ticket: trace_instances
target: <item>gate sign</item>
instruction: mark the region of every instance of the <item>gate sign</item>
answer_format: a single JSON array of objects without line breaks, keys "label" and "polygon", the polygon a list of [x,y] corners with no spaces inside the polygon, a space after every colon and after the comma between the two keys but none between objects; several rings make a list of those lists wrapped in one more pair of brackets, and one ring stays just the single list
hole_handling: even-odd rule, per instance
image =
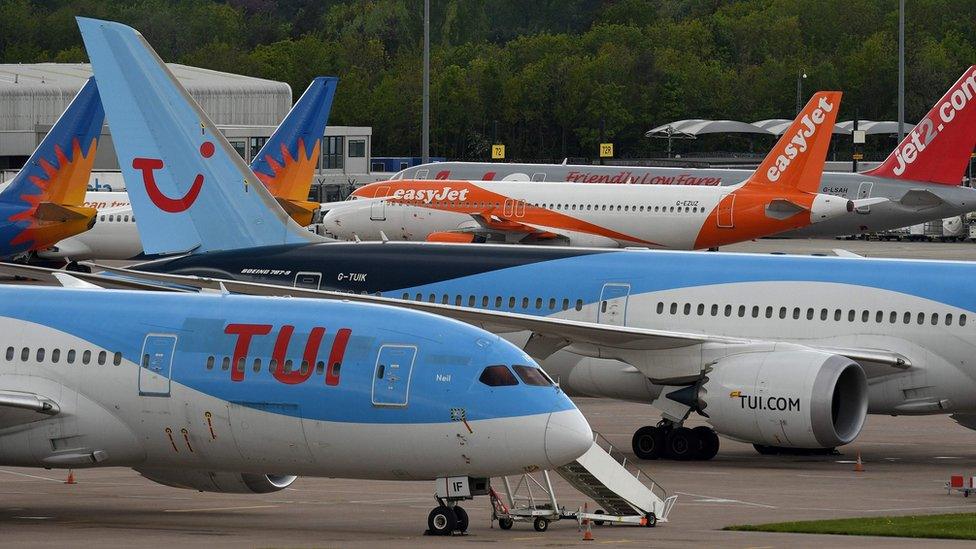
[{"label": "gate sign", "polygon": [[491,155],[492,159],[498,160],[505,158],[505,144],[492,144]]},{"label": "gate sign", "polygon": [[599,147],[599,156],[602,158],[611,158],[614,156],[613,143],[601,143]]}]

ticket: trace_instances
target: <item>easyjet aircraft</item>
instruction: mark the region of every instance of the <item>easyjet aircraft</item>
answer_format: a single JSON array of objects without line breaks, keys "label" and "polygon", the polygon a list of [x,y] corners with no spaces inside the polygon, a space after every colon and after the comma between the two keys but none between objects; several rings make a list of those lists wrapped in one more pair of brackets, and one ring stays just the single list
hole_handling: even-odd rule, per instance
[{"label": "easyjet aircraft", "polygon": [[[818,192],[855,200],[880,196],[889,200],[869,207],[858,207],[856,216],[841,216],[804,227],[779,236],[810,237],[844,235],[892,229],[961,215],[976,209],[976,190],[959,186],[969,166],[976,138],[976,64],[965,70],[961,76],[878,168],[858,173],[825,172],[821,178]],[[749,170],[724,168],[688,168],[468,162],[440,162],[408,168],[394,175],[392,180],[417,179],[503,180],[515,181],[669,185],[678,187],[695,186],[727,186],[739,184],[751,174]]]},{"label": "easyjet aircraft", "polygon": [[563,183],[436,181],[385,181],[367,185],[354,192],[354,198],[388,198],[384,200],[333,207],[322,220],[326,231],[340,238],[372,240],[386,238],[401,240],[468,242],[476,240],[609,247],[641,246],[680,249],[711,248],[791,230],[832,218],[849,215],[856,209],[885,199],[849,200],[816,192],[841,97],[841,92],[820,92],[815,95],[752,176],[737,186],[681,188],[658,185],[607,185]]}]

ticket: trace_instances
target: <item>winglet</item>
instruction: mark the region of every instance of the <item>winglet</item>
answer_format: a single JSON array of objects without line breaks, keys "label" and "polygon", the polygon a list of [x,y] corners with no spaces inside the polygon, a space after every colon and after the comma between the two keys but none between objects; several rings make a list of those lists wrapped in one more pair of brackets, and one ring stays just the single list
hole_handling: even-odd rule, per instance
[{"label": "winglet", "polygon": [[77,19],[101,93],[112,99],[104,104],[120,164],[134,210],[139,219],[140,236],[146,253],[157,254],[242,248],[309,241],[316,238],[289,218],[204,112],[180,84],[139,32],[122,24],[86,18]]},{"label": "winglet", "polygon": [[746,184],[772,185],[813,193],[817,192],[841,99],[842,92],[822,91],[814,95],[776,144],[753,175],[748,179]]},{"label": "winglet", "polygon": [[893,151],[879,167],[863,173],[873,176],[950,185],[960,185],[970,161],[972,152],[976,146],[976,64],[969,67],[955,83]]}]

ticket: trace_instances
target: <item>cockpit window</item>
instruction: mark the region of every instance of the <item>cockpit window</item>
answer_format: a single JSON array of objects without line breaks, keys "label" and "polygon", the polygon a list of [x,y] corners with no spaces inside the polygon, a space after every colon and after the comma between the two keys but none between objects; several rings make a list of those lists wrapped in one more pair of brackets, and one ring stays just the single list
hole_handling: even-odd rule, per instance
[{"label": "cockpit window", "polygon": [[526,385],[537,386],[550,386],[554,384],[551,380],[541,369],[533,367],[518,365],[514,365],[513,368],[518,376]]},{"label": "cockpit window", "polygon": [[518,385],[518,381],[509,369],[503,365],[492,366],[486,367],[479,378],[479,381],[489,386],[509,386]]}]

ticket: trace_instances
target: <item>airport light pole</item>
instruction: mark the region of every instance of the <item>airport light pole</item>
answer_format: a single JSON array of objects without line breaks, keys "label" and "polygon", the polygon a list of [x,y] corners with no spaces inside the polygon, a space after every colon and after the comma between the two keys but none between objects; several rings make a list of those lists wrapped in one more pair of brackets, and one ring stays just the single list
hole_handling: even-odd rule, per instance
[{"label": "airport light pole", "polygon": [[899,36],[898,59],[898,140],[900,144],[904,138],[905,133],[904,128],[905,123],[904,106],[905,72],[905,58],[904,45],[905,45],[904,24],[905,0],[899,0]]},{"label": "airport light pole", "polygon": [[423,56],[422,110],[422,163],[426,164],[429,163],[429,106],[430,50],[429,30],[430,8],[430,0],[424,0],[424,33]]},{"label": "airport light pole", "polygon": [[803,70],[798,70],[797,77],[797,83],[796,106],[796,113],[798,116],[803,106],[802,97],[802,81],[807,78],[807,74]]}]

